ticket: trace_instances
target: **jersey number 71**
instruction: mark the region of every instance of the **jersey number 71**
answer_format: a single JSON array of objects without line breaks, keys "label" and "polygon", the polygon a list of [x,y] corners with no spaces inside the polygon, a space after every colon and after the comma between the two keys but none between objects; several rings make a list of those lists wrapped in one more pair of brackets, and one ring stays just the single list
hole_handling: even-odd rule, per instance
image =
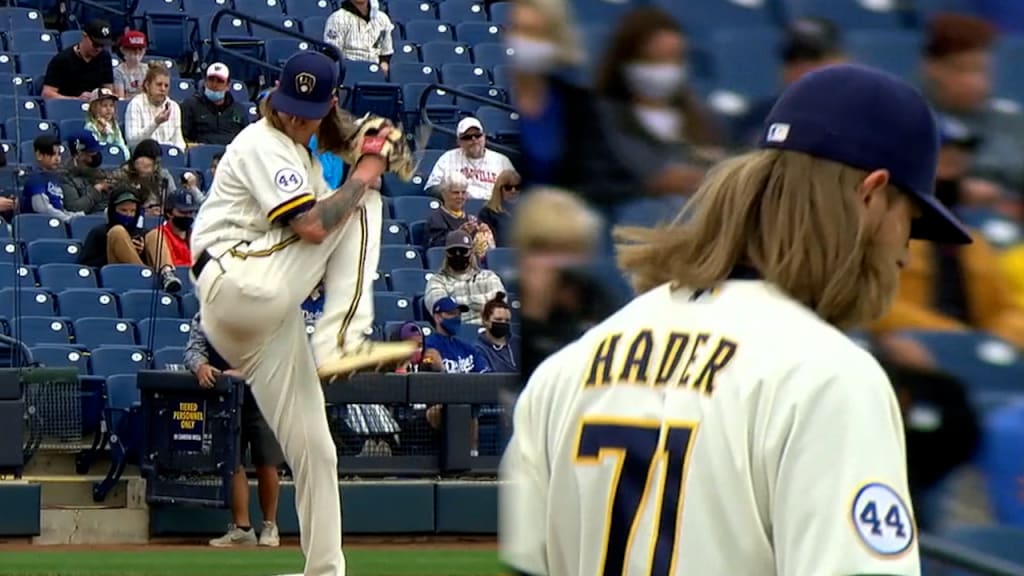
[{"label": "jersey number 71", "polygon": [[[668,576],[676,563],[675,544],[680,516],[688,457],[698,426],[696,422],[663,422],[659,420],[639,420],[616,418],[587,418],[582,421],[575,461],[580,465],[596,465],[606,458],[614,458],[616,469],[608,500],[611,509],[606,510],[605,543],[600,570],[602,576],[622,576],[643,511],[649,498],[655,497],[653,532],[656,538],[652,545],[651,576]],[[661,474],[654,475],[659,462],[663,462]]]}]

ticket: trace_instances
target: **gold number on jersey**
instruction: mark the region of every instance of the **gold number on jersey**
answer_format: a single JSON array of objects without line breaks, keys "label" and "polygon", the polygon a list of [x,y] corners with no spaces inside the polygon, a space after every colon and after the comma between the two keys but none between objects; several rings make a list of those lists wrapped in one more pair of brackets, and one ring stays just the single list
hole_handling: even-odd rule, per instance
[{"label": "gold number on jersey", "polygon": [[683,502],[688,458],[698,427],[698,422],[674,422],[606,417],[585,417],[581,423],[577,441],[576,464],[586,466],[600,465],[607,458],[614,459],[615,473],[605,509],[604,544],[599,568],[601,576],[622,576],[633,546],[636,532],[649,499],[654,497],[652,532],[654,536],[648,544],[651,576],[670,576],[676,565],[675,547]]}]

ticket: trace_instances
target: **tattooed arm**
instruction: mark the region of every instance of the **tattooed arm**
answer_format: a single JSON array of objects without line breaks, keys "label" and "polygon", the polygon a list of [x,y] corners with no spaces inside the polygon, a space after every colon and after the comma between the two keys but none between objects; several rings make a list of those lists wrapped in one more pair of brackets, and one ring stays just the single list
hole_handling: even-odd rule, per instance
[{"label": "tattooed arm", "polygon": [[385,161],[379,157],[365,156],[359,163],[348,178],[334,194],[315,203],[312,208],[292,219],[290,225],[293,231],[303,240],[314,243],[320,243],[331,233],[345,224],[360,205],[364,196],[370,185],[378,180],[386,168]]}]

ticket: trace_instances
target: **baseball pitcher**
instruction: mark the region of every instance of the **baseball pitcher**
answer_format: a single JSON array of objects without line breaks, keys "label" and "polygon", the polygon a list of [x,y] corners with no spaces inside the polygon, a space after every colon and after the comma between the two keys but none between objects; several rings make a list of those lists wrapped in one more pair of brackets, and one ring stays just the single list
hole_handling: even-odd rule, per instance
[{"label": "baseball pitcher", "polygon": [[767,119],[759,150],[721,163],[710,175],[683,214],[671,226],[619,230],[619,261],[643,293],[600,325],[545,361],[535,372],[515,407],[514,434],[502,464],[501,556],[518,573],[536,576],[681,576],[688,575],[829,576],[920,575],[916,528],[907,485],[906,460],[901,413],[887,377],[876,361],[840,331],[883,314],[893,298],[910,237],[953,243],[969,243],[967,232],[932,195],[938,143],[934,118],[920,93],[899,79],[867,68],[843,64],[810,74],[784,92]]}]

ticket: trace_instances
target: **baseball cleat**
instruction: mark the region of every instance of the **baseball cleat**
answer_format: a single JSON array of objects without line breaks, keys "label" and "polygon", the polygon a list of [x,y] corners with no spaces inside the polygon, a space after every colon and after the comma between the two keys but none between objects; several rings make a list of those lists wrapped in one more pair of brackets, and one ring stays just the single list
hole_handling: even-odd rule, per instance
[{"label": "baseball cleat", "polygon": [[318,376],[326,382],[353,375],[359,372],[380,371],[394,367],[411,358],[419,348],[418,344],[411,342],[368,342],[359,348],[336,359],[328,360],[318,368]]}]

